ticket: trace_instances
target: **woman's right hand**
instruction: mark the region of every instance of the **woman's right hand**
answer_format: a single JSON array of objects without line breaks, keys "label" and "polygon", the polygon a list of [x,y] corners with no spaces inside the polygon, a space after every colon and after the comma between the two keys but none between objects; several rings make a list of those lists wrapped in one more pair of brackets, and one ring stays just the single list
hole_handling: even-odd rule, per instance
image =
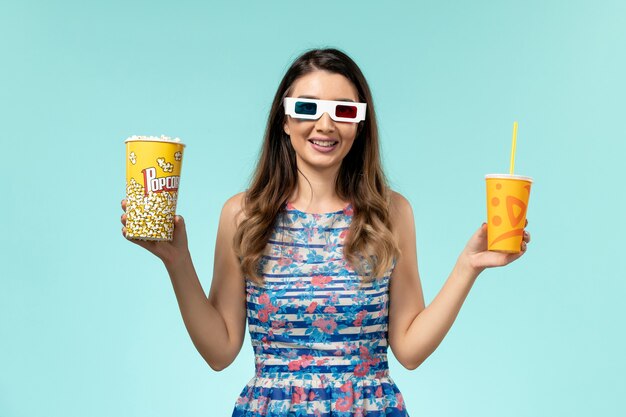
[{"label": "woman's right hand", "polygon": [[177,215],[174,218],[173,241],[148,241],[133,239],[126,237],[126,209],[127,199],[122,199],[121,204],[124,213],[121,217],[121,223],[123,224],[122,231],[123,236],[128,240],[146,249],[163,261],[166,266],[175,264],[178,261],[182,260],[189,255],[187,235],[184,220],[181,216]]}]

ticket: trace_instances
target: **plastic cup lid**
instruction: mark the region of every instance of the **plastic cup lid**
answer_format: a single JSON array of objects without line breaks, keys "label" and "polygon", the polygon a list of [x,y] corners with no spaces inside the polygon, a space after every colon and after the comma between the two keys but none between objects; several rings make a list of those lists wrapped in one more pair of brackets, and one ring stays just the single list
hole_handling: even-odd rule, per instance
[{"label": "plastic cup lid", "polygon": [[485,175],[485,179],[507,179],[520,180],[524,180],[528,181],[532,183],[533,181],[532,177],[518,175],[504,174],[487,174],[489,175]]},{"label": "plastic cup lid", "polygon": [[161,135],[160,137],[154,136],[148,136],[134,135],[127,138],[124,142],[139,141],[146,141],[163,142],[181,144],[179,145],[185,146],[178,137],[172,138],[167,136]]}]

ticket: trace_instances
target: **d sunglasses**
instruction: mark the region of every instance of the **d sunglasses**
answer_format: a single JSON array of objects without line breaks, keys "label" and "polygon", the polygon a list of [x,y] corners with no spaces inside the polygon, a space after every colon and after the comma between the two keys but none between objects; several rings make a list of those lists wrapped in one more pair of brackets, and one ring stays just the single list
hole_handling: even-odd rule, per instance
[{"label": "d sunglasses", "polygon": [[316,120],[320,118],[323,113],[328,113],[331,118],[335,121],[342,122],[350,122],[355,123],[365,120],[366,107],[366,103],[359,103],[343,101],[320,100],[314,99],[303,98],[285,97],[283,101],[286,114],[298,119]]}]

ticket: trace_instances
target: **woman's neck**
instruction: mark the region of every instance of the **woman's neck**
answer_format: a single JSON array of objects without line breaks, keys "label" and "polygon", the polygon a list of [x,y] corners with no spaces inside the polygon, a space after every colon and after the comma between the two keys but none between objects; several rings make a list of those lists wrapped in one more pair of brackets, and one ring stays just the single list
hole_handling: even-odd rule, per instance
[{"label": "woman's neck", "polygon": [[347,202],[342,201],[338,196],[335,189],[335,182],[339,167],[333,167],[325,170],[311,169],[307,167],[299,167],[298,176],[298,184],[296,189],[289,200],[295,207],[303,211],[318,212],[330,212],[343,209]]}]

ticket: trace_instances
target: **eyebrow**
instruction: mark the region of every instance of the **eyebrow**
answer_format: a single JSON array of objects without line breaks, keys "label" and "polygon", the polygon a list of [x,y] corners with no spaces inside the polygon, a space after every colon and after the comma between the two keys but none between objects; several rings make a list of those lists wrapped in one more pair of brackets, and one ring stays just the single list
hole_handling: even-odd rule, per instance
[{"label": "eyebrow", "polygon": [[[296,97],[298,98],[302,98],[315,99],[319,100],[319,98],[315,96],[303,95]],[[331,101],[342,101],[355,102],[354,100],[347,98],[339,98]]]}]

